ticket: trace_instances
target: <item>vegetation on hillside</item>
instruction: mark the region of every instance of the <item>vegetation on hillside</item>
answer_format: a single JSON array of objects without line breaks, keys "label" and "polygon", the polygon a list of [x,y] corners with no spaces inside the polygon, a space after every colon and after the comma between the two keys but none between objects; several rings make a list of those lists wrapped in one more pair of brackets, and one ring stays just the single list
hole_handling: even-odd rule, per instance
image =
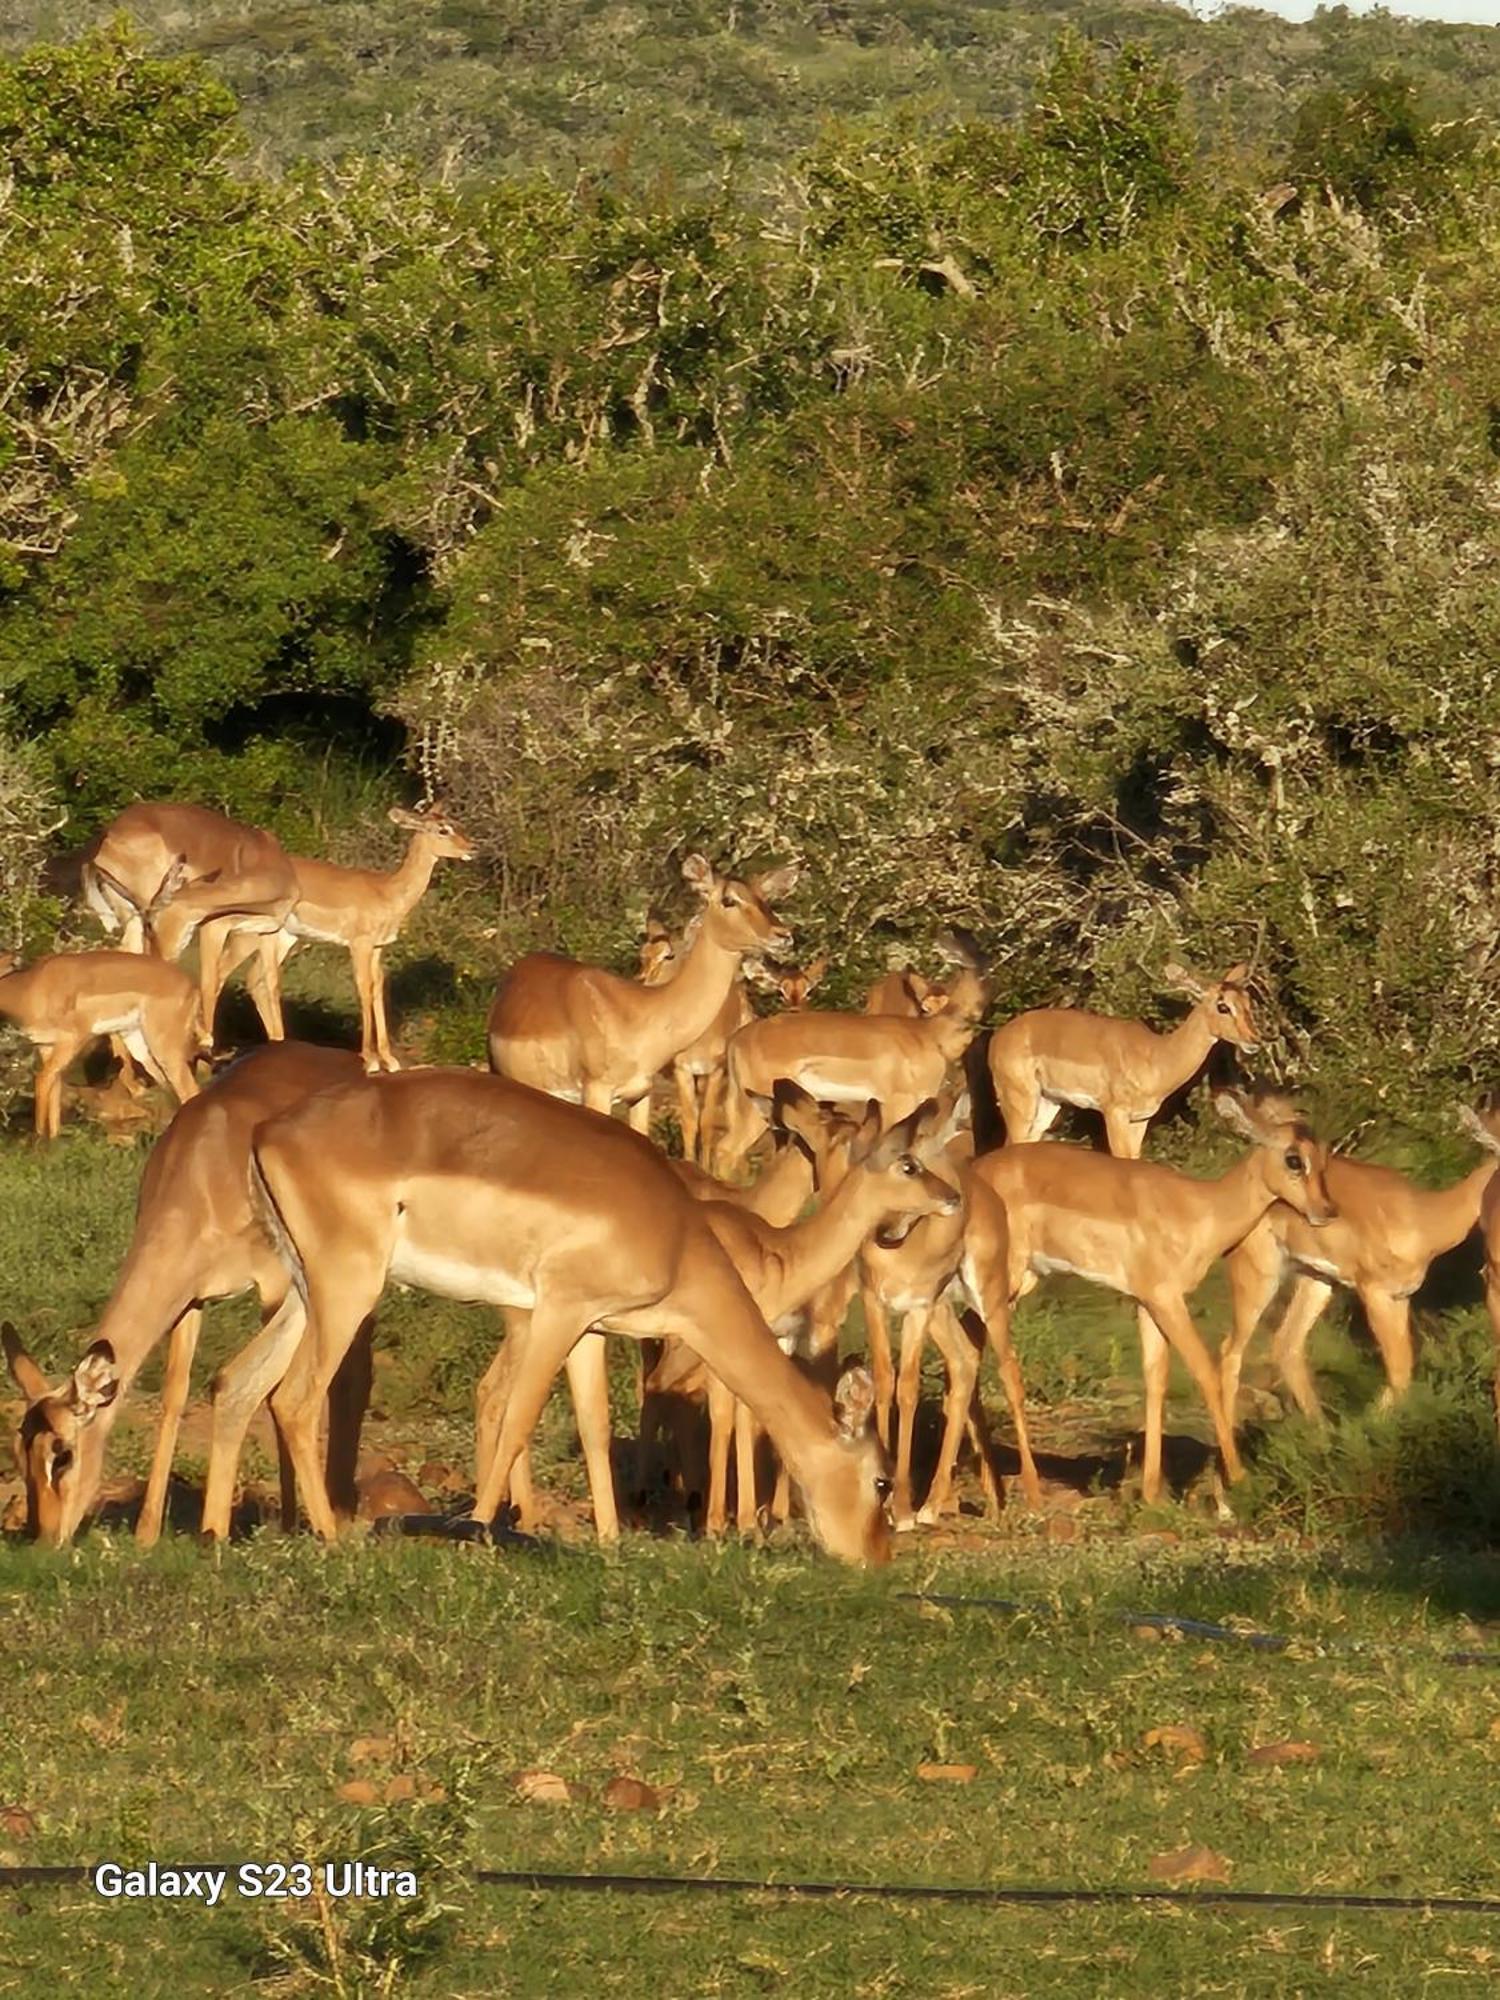
[{"label": "vegetation on hillside", "polygon": [[[1500,625],[1495,153],[1482,63],[1469,100],[1437,76],[1453,38],[1368,23],[1423,56],[1409,71],[1328,63],[1297,102],[1206,116],[1180,62],[1063,33],[1003,118],[869,106],[817,126],[752,189],[596,172],[568,186],[531,171],[435,176],[388,157],[254,167],[232,93],[196,58],[150,54],[123,24],[0,65],[0,132],[10,164],[0,223],[0,701],[39,786],[32,833],[66,806],[74,845],[132,795],[193,795],[315,841],[311,756],[367,765],[401,747],[485,845],[496,962],[539,940],[618,958],[686,846],[807,857],[798,942],[836,955],[835,1001],[892,957],[922,957],[955,920],[995,954],[1002,1012],[1048,997],[1151,1009],[1166,956],[1254,957],[1280,1012],[1283,1059],[1315,1073],[1337,1132],[1380,1110],[1436,1133],[1500,1051],[1493,977],[1500,743],[1490,719]],[[719,37],[784,30],[858,48],[866,9],[823,34],[820,10],[746,6]],[[922,45],[937,51],[960,14],[999,47],[1014,10],[933,8]],[[578,50],[617,15],[575,8]],[[1182,49],[1211,50],[1211,33],[1172,13]]]}]

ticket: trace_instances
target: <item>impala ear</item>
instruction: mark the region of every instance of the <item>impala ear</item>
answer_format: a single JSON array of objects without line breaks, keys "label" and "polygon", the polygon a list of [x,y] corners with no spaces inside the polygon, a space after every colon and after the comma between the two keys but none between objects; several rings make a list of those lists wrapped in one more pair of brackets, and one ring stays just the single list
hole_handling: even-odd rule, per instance
[{"label": "impala ear", "polygon": [[1184,967],[1174,961],[1166,964],[1163,969],[1163,981],[1170,988],[1185,992],[1194,999],[1201,999],[1208,989],[1204,981]]},{"label": "impala ear", "polygon": [[760,897],[771,904],[794,893],[801,874],[801,862],[793,861],[753,878],[751,885]]},{"label": "impala ear", "polygon": [[8,1321],[0,1325],[0,1345],[3,1349],[9,1373],[29,1404],[34,1404],[51,1394],[49,1385],[39,1366],[23,1346],[14,1325]]},{"label": "impala ear", "polygon": [[863,1437],[870,1427],[874,1414],[876,1398],[873,1376],[863,1362],[845,1366],[834,1391],[834,1413],[840,1438],[852,1443]]},{"label": "impala ear", "polygon": [[64,1396],[81,1423],[87,1423],[116,1400],[120,1388],[113,1347],[106,1341],[97,1341],[87,1351],[76,1366]]},{"label": "impala ear", "polygon": [[717,878],[713,866],[701,853],[693,852],[684,858],[681,869],[683,879],[698,896],[706,900],[712,894]]},{"label": "impala ear", "polygon": [[414,831],[423,830],[428,824],[428,817],[398,805],[388,808],[387,818],[393,824],[404,829]]},{"label": "impala ear", "polygon": [[1253,1143],[1264,1143],[1265,1132],[1251,1109],[1238,1094],[1228,1091],[1221,1091],[1215,1095],[1213,1101],[1216,1112],[1235,1130]]},{"label": "impala ear", "polygon": [[1221,984],[1243,986],[1248,980],[1251,968],[1248,962],[1239,962],[1232,966],[1222,975]]}]

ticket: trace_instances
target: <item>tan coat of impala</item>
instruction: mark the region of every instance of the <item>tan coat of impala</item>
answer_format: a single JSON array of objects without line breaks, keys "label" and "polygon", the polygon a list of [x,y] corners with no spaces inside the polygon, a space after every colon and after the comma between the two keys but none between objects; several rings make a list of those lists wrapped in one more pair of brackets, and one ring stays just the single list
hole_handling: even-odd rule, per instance
[{"label": "tan coat of impala", "polygon": [[123,950],[56,954],[20,968],[9,955],[0,956],[0,1017],[9,1020],[39,1051],[34,1120],[37,1136],[55,1139],[61,1128],[62,1077],[69,1064],[95,1039],[110,1036],[159,1083],[171,1089],[181,1103],[198,1095],[192,1064],[204,1040],[198,993],[189,977],[177,967],[154,957]]},{"label": "tan coat of impala", "polygon": [[[360,1072],[352,1053],[285,1042],[263,1046],[240,1060],[179,1111],[150,1154],[141,1181],[131,1244],[92,1342],[65,1385],[54,1390],[8,1326],[1,1330],[13,1378],[30,1401],[16,1439],[33,1534],[56,1546],[70,1541],[98,1495],[108,1435],[141,1366],[161,1340],[171,1334],[157,1444],[136,1533],[142,1543],[154,1542],[160,1531],[171,1464],[205,1304],[257,1289],[266,1320],[286,1297],[288,1277],[252,1210],[248,1176],[251,1134],[263,1119]],[[336,1420],[329,1461],[342,1498],[352,1512],[355,1439],[363,1409],[356,1383],[351,1417]]]},{"label": "tan coat of impala", "polygon": [[1227,1259],[1234,1310],[1232,1331],[1220,1352],[1224,1408],[1234,1418],[1244,1352],[1287,1272],[1295,1278],[1286,1308],[1271,1340],[1277,1371],[1303,1413],[1317,1421],[1322,1411],[1305,1352],[1310,1334],[1338,1285],[1355,1291],[1380,1352],[1387,1379],[1382,1406],[1401,1398],[1411,1384],[1414,1357],[1409,1304],[1435,1258],[1462,1243],[1475,1227],[1496,1170],[1500,1120],[1492,1111],[1483,1121],[1466,1113],[1469,1128],[1488,1156],[1459,1182],[1445,1189],[1423,1189],[1395,1170],[1333,1154],[1324,1177],[1338,1216],[1317,1229],[1293,1209],[1278,1203]]},{"label": "tan coat of impala", "polygon": [[1208,1408],[1227,1479],[1237,1481],[1243,1470],[1220,1388],[1219,1372],[1194,1323],[1186,1300],[1217,1259],[1245,1240],[1275,1202],[1285,1201],[1317,1228],[1333,1221],[1336,1211],[1325,1180],[1327,1153],[1302,1123],[1270,1115],[1226,1092],[1215,1104],[1253,1145],[1249,1153],[1218,1180],[1199,1181],[1164,1166],[1055,1143],[1009,1145],[974,1162],[974,1186],[992,1189],[1004,1209],[1009,1243],[991,1243],[982,1215],[971,1216],[966,1256],[981,1281],[1005,1261],[1009,1297],[1017,1299],[1048,1273],[1065,1272],[1124,1294],[1137,1302],[1146,1390],[1144,1493],[1148,1501],[1160,1493],[1163,1414],[1171,1350],[1182,1356]]},{"label": "tan coat of impala", "polygon": [[202,807],[166,802],[142,802],[124,809],[92,844],[82,869],[85,898],[110,931],[122,930],[126,948],[143,951],[148,928],[163,958],[174,962],[197,934],[203,1019],[210,1038],[224,978],[223,955],[227,938],[243,933],[254,938],[265,987],[257,1002],[268,1039],[281,1039],[284,1033],[274,939],[294,901],[296,885],[290,858],[273,835]]},{"label": "tan coat of impala", "polygon": [[914,1018],[939,1011],[947,1000],[948,988],[938,981],[931,980],[915,970],[903,969],[890,971],[867,990],[863,1012],[874,1015],[894,1015]]},{"label": "tan coat of impala", "polygon": [[[366,1072],[401,1067],[391,1050],[387,1022],[383,952],[394,943],[429,886],[435,865],[439,859],[471,860],[475,850],[439,802],[422,811],[391,807],[387,818],[410,834],[407,852],[397,869],[387,871],[349,867],[300,856],[291,857],[297,896],[273,942],[277,969],[303,943],[330,943],[348,950],[361,1011],[361,1055]],[[253,938],[231,949],[225,973],[257,947]],[[258,1005],[264,982],[263,958],[251,972],[251,989]]]},{"label": "tan coat of impala", "polygon": [[[305,1307],[306,1335],[291,1314],[259,1371],[224,1371],[219,1401],[242,1405],[280,1377],[273,1399],[312,1526],[326,1538],[336,1527],[322,1487],[316,1419],[330,1379],[388,1279],[446,1295],[515,1309],[526,1318],[508,1342],[511,1360],[496,1448],[475,1499],[476,1518],[491,1521],[505,1500],[513,1462],[535,1427],[551,1383],[589,1329],[603,1324],[634,1337],[682,1335],[761,1418],[804,1492],[816,1535],[830,1551],[850,1561],[883,1561],[890,1550],[883,1460],[874,1440],[837,1421],[832,1405],[784,1356],[696,1203],[649,1140],[612,1119],[502,1077],[450,1070],[419,1070],[336,1088],[261,1126],[254,1141],[254,1183]],[[573,1377],[581,1424],[590,1403]]]},{"label": "tan coat of impala", "polygon": [[792,865],[749,881],[719,873],[700,855],[689,855],[682,866],[684,878],[703,903],[696,934],[673,979],[653,988],[550,952],[533,953],[517,963],[502,982],[489,1014],[488,1037],[491,1068],[498,1074],[603,1112],[621,1101],[638,1132],[649,1128],[651,1086],[658,1072],[707,1032],[730,997],[746,955],[786,950],[792,941],[771,904],[794,888],[798,870]]},{"label": "tan coat of impala", "polygon": [[[1484,1268],[1486,1305],[1492,1328],[1495,1353],[1493,1389],[1497,1427],[1500,1427],[1500,1173],[1488,1182],[1481,1200],[1479,1223],[1483,1238],[1485,1261]],[[1486,1120],[1483,1126],[1473,1123],[1470,1127],[1476,1137],[1485,1132],[1484,1144],[1493,1145]]]},{"label": "tan coat of impala", "polygon": [[955,979],[943,1007],[920,1018],[812,1011],[774,1015],[747,1025],[730,1040],[728,1055],[730,1125],[720,1171],[734,1173],[761,1129],[753,1098],[768,1095],[778,1077],[789,1077],[820,1101],[862,1107],[872,1098],[881,1106],[887,1126],[901,1122],[921,1103],[940,1094],[950,1067],[960,1059],[976,1031],[987,1000],[986,982],[967,967]]},{"label": "tan coat of impala", "polygon": [[1102,1112],[1111,1153],[1124,1158],[1140,1157],[1148,1124],[1167,1097],[1187,1083],[1202,1066],[1215,1043],[1221,1040],[1249,1055],[1258,1047],[1258,1036],[1247,988],[1248,965],[1236,964],[1217,981],[1206,982],[1175,964],[1165,967],[1166,983],[1193,996],[1194,1008],[1176,1030],[1159,1035],[1141,1022],[1072,1009],[1040,1009],[1018,1015],[994,1031],[987,1056],[1009,1142],[1023,1144],[1041,1140],[1065,1104]]}]

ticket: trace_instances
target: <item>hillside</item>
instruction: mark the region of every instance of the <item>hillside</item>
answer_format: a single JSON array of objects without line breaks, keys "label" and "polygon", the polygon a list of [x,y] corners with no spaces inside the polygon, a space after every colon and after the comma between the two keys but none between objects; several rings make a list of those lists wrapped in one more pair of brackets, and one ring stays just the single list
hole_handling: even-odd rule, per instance
[{"label": "hillside", "polygon": [[[1218,149],[1274,149],[1284,141],[1293,106],[1315,89],[1348,87],[1368,72],[1397,65],[1449,109],[1500,104],[1500,31],[1326,11],[1304,26],[1247,8],[1205,22],[1156,0],[721,0],[552,0],[318,0],[318,4],[245,4],[245,0],[137,0],[125,10],[160,52],[199,55],[237,94],[250,142],[266,162],[357,153],[404,157],[466,173],[541,167],[567,180],[581,168],[615,168],[692,187],[717,179],[729,154],[751,187],[767,181],[825,121],[902,108],[926,126],[964,116],[1012,119],[1026,103],[1060,29],[1069,24],[1110,49],[1132,39],[1171,64],[1202,140]],[[0,22],[0,50],[71,37],[120,13],[112,0],[41,0]]]}]

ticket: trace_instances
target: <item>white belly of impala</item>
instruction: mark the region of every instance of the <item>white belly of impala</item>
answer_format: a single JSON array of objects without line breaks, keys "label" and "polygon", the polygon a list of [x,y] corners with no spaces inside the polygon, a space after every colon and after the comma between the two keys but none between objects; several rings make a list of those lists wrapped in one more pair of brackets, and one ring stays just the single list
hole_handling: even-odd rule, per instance
[{"label": "white belly of impala", "polygon": [[1040,1275],[1062,1274],[1075,1276],[1095,1284],[1113,1289],[1119,1289],[1115,1280],[1096,1271],[1062,1258],[1034,1250],[1029,1259],[1031,1269]]},{"label": "white belly of impala", "polygon": [[481,1267],[464,1258],[449,1256],[398,1238],[387,1274],[392,1281],[457,1300],[530,1310],[536,1303],[535,1289],[502,1270]]},{"label": "white belly of impala", "polygon": [[138,1007],[133,1007],[125,1011],[96,1017],[92,1021],[92,1031],[96,1034],[122,1034],[140,1027],[140,1011]]}]

